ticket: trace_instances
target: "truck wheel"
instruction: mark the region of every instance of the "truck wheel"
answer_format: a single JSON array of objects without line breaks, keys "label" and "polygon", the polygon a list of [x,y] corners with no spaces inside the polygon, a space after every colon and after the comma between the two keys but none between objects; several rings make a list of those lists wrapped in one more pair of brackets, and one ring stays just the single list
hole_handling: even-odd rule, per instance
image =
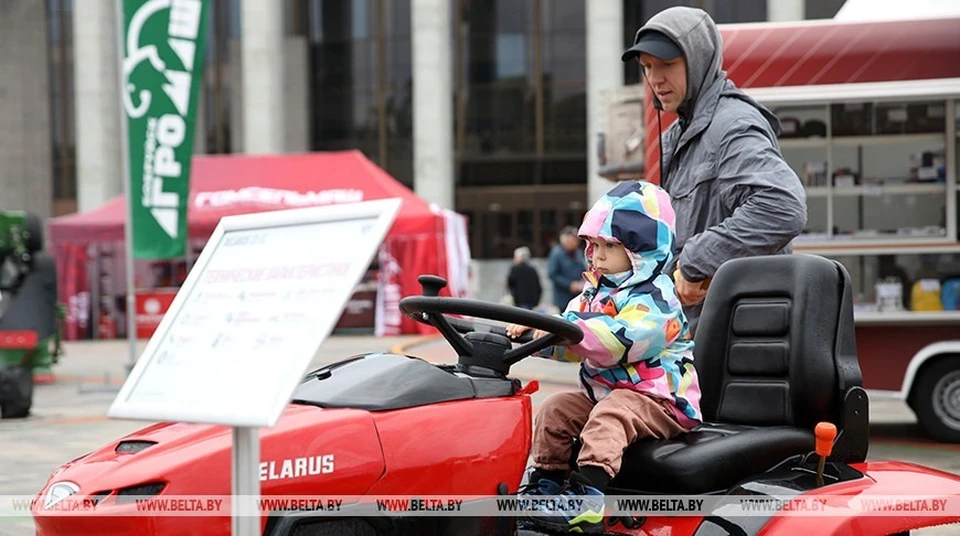
[{"label": "truck wheel", "polygon": [[951,357],[939,360],[925,368],[915,384],[915,394],[911,404],[920,423],[931,437],[943,442],[955,443],[960,442],[960,357]]},{"label": "truck wheel", "polygon": [[28,416],[32,405],[33,379],[30,370],[20,365],[13,365],[0,371],[0,415],[3,419],[16,418],[24,418]]}]

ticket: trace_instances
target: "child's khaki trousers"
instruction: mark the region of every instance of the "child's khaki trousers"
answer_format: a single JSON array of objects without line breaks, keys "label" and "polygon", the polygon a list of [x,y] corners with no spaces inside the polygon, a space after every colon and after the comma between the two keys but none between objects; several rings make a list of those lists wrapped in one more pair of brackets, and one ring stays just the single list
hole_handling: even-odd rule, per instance
[{"label": "child's khaki trousers", "polygon": [[623,450],[637,439],[653,437],[667,439],[688,431],[678,423],[669,402],[655,399],[632,390],[617,389],[595,405],[583,392],[566,392],[553,395],[545,401],[535,419],[532,453],[535,468],[570,471],[570,461],[574,439],[579,436],[582,446],[577,459],[577,465],[592,465],[604,468],[612,479],[620,470]]}]

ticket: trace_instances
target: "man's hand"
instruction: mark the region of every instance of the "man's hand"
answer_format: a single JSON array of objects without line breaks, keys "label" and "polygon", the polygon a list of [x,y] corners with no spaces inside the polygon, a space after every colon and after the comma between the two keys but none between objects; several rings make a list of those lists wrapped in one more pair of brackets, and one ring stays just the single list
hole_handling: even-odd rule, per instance
[{"label": "man's hand", "polygon": [[583,291],[584,284],[583,281],[576,280],[571,283],[569,287],[570,292],[577,294]]},{"label": "man's hand", "polygon": [[709,284],[709,280],[694,283],[686,280],[678,266],[674,274],[674,280],[678,296],[682,304],[687,306],[696,304],[702,302],[706,296]]}]

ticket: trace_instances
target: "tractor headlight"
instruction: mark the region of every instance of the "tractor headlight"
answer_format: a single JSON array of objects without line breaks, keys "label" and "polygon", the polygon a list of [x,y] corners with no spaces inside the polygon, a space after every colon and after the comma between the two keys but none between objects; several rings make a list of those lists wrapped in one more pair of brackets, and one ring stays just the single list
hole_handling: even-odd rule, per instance
[{"label": "tractor headlight", "polygon": [[79,491],[79,487],[77,484],[67,481],[62,481],[54,484],[49,488],[46,494],[44,504],[44,509],[48,509],[64,500],[64,499],[75,494]]}]

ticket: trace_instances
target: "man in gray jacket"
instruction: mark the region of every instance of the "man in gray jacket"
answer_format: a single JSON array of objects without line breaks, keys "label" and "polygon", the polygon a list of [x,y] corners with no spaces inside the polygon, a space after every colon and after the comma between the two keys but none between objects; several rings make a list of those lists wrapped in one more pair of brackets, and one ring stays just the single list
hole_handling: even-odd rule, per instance
[{"label": "man in gray jacket", "polygon": [[649,85],[658,114],[660,110],[678,114],[679,119],[660,135],[661,159],[661,186],[669,193],[676,213],[678,254],[675,275],[678,294],[694,331],[697,324],[709,281],[723,262],[740,257],[792,252],[789,243],[804,230],[807,218],[805,192],[797,175],[782,158],[777,139],[781,126],[776,115],[737,88],[722,69],[721,36],[713,20],[703,10],[676,6],[656,14],[637,32],[633,47],[623,53],[622,61],[638,60],[645,83]]}]

